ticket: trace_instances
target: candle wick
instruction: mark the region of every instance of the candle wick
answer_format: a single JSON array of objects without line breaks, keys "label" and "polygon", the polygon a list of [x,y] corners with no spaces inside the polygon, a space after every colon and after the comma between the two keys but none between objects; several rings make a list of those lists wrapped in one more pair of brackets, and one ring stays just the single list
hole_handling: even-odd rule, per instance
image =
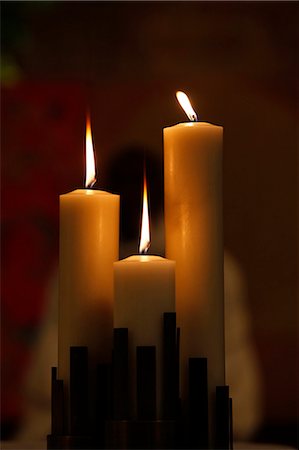
[{"label": "candle wick", "polygon": [[146,246],[140,251],[139,250],[139,254],[143,255],[147,254],[147,253],[149,249],[151,244],[150,243],[149,241]]},{"label": "candle wick", "polygon": [[96,183],[96,179],[95,179],[89,183],[86,187],[86,189],[92,189],[95,183]]}]

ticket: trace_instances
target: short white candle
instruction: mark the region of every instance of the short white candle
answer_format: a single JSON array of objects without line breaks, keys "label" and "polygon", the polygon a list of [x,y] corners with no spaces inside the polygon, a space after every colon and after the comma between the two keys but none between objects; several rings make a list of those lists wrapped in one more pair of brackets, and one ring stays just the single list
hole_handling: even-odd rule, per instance
[{"label": "short white candle", "polygon": [[[161,390],[162,366],[163,312],[175,312],[175,262],[158,256],[142,254],[131,256],[114,264],[114,278],[115,288],[114,311],[114,328],[128,328],[129,352],[129,377],[131,381],[131,398],[133,405],[131,413],[136,418],[136,394],[135,390],[136,370],[136,346],[156,346],[157,411],[157,417],[161,418],[162,408],[162,394]],[[141,248],[146,249],[150,246],[149,231],[143,225],[141,235]],[[147,203],[144,208],[143,223],[148,223]]]}]

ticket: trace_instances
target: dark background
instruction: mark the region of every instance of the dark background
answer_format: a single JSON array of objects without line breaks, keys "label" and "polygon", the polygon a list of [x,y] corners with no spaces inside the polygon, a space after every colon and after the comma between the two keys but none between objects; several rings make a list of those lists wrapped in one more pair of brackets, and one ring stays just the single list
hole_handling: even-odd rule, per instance
[{"label": "dark background", "polygon": [[[224,126],[224,225],[225,245],[239,261],[247,277],[253,334],[262,370],[264,394],[264,422],[258,438],[274,442],[295,443],[296,420],[298,397],[296,335],[298,314],[297,303],[297,111],[298,3],[292,2],[207,2],[1,2],[2,35],[2,277],[2,364],[3,404],[2,419],[5,434],[14,429],[22,414],[22,383],[30,362],[31,348],[36,339],[46,306],[45,286],[58,257],[58,194],[79,187],[83,179],[83,147],[86,108],[90,110],[99,172],[98,188],[108,186],[107,171],[112,159],[119,156],[126,147],[144,147],[158,157],[162,171],[162,127],[186,120],[174,97],[175,90],[181,89],[189,93],[200,119]],[[154,182],[149,180],[151,191],[155,190]],[[151,199],[159,197],[157,187]]]}]

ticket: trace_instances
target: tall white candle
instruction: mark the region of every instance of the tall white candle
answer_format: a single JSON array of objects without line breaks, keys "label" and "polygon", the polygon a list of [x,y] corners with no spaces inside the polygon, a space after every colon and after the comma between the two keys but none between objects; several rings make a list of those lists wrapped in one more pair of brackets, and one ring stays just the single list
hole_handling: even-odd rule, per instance
[{"label": "tall white candle", "polygon": [[[74,191],[60,196],[60,253],[59,270],[60,274],[59,297],[58,367],[58,377],[64,381],[66,396],[68,396],[70,346],[87,346],[89,354],[89,367],[91,375],[99,362],[106,362],[111,361],[113,317],[113,262],[118,259],[119,247],[119,196],[102,191],[92,190],[87,188]],[[91,164],[91,175],[87,175],[86,185],[92,185],[95,179],[94,162],[87,160],[87,170]],[[90,153],[92,145],[90,126],[88,121],[87,131],[86,154]]]},{"label": "tall white candle", "polygon": [[[162,366],[163,312],[175,312],[175,262],[158,256],[142,254],[131,256],[114,264],[114,278],[115,288],[114,311],[114,328],[128,328],[129,360],[129,377],[131,381],[131,399],[133,406],[131,413],[136,418],[136,394],[135,390],[136,384],[136,346],[155,346],[156,350],[157,412],[157,417],[161,418],[162,408],[162,394],[161,390]],[[146,189],[145,183],[145,190],[140,251],[146,251],[150,244]]]},{"label": "tall white candle", "polygon": [[[166,256],[176,261],[176,304],[178,325],[181,329],[181,388],[183,403],[186,403],[187,391],[187,370],[189,357],[208,357],[208,377],[210,425],[213,421],[212,412],[213,399],[216,385],[225,385],[224,334],[224,294],[222,210],[222,127],[200,122],[194,122],[183,123],[164,129],[165,226]],[[196,119],[196,113],[191,109],[188,114],[191,121]]]}]

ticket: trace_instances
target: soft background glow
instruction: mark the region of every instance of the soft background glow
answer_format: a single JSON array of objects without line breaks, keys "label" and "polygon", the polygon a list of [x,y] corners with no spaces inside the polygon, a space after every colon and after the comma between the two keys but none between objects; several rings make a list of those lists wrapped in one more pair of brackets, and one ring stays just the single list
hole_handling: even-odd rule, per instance
[{"label": "soft background glow", "polygon": [[[151,201],[151,253],[163,252],[163,215],[162,128],[186,120],[173,94],[179,87],[189,94],[201,120],[224,126],[224,245],[239,263],[245,277],[253,344],[258,356],[262,375],[264,417],[260,436],[266,441],[288,443],[296,447],[297,400],[295,394],[298,382],[295,364],[297,357],[297,251],[298,235],[297,212],[297,85],[298,19],[297,2],[1,2],[2,150],[2,215],[2,310],[3,326],[2,421],[4,431],[15,430],[22,421],[24,385],[32,362],[38,358],[35,352],[45,326],[55,325],[54,293],[57,286],[58,236],[58,195],[82,186],[85,163],[85,110],[90,109],[97,163],[102,177],[95,186],[122,193],[121,257],[135,253],[139,236],[140,190],[142,183],[144,152],[146,153],[149,196]],[[229,333],[240,333],[241,319]],[[41,387],[41,376],[36,376],[36,387]],[[241,352],[239,340],[234,349]],[[43,361],[46,354],[41,352],[38,357]],[[242,381],[239,371],[235,378]]]}]

